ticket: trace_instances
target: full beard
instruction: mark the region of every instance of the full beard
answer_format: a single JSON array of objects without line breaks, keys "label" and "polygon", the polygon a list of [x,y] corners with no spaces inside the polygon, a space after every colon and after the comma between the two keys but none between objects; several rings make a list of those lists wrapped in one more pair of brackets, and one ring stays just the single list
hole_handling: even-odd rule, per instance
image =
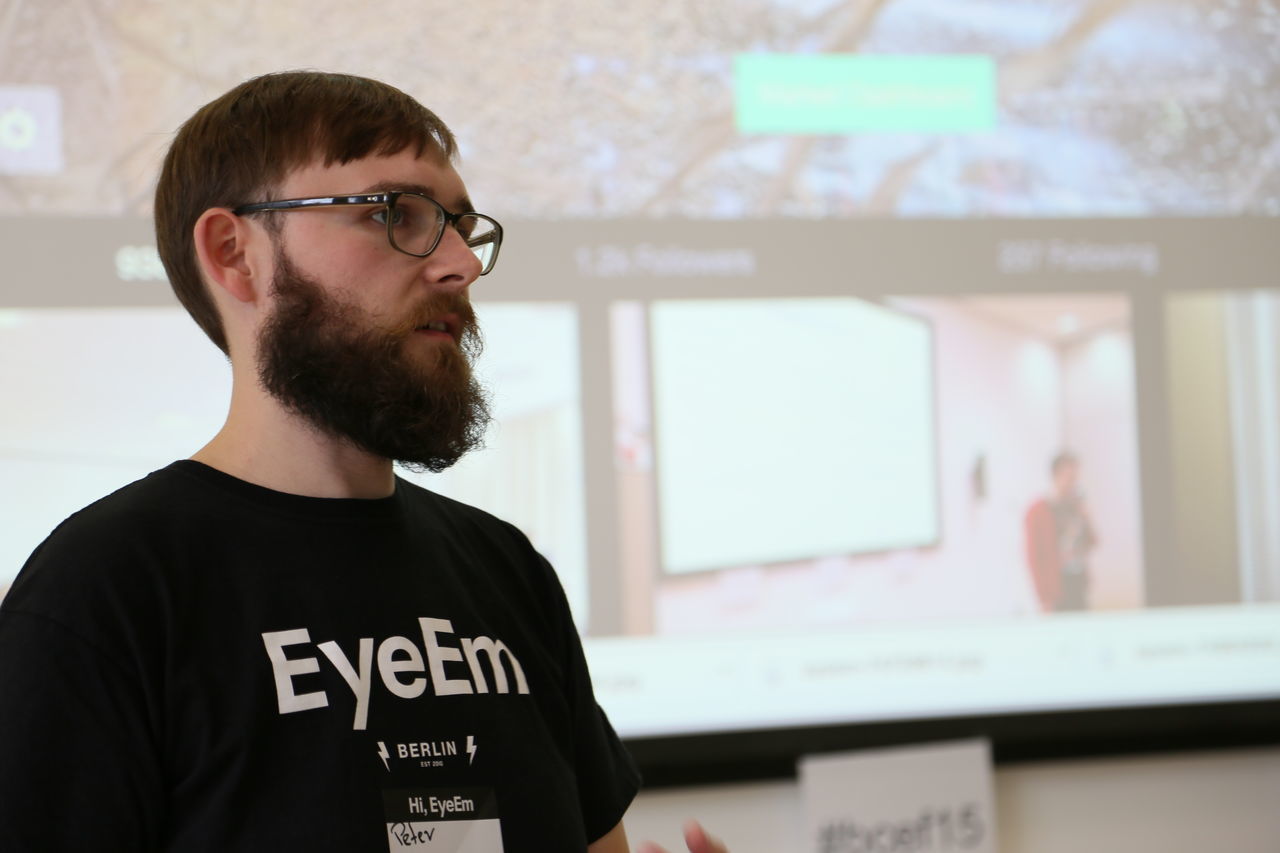
[{"label": "full beard", "polygon": [[[413,470],[444,471],[470,450],[481,445],[490,417],[487,394],[473,376],[472,365],[482,346],[473,310],[464,296],[439,293],[419,307],[416,314],[394,329],[380,328],[360,309],[327,296],[319,283],[300,272],[279,249],[276,274],[272,282],[275,306],[258,334],[259,379],[267,391],[320,432],[343,439],[372,454],[395,461]],[[462,326],[459,347],[447,341],[434,341],[422,358],[411,359],[412,336],[421,325],[447,312],[459,316]]]}]

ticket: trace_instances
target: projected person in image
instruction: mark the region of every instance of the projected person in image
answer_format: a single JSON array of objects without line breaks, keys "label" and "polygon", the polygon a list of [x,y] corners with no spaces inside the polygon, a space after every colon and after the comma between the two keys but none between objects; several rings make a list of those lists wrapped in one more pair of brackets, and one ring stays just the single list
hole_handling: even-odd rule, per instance
[{"label": "projected person in image", "polygon": [[[613,853],[629,849],[621,820],[640,783],[632,761],[595,701],[578,636],[555,573],[514,526],[396,478],[392,461],[440,472],[480,442],[488,417],[485,394],[471,372],[480,341],[468,290],[496,261],[503,233],[496,220],[474,211],[453,160],[455,139],[436,116],[400,90],[365,78],[298,71],[252,79],[198,110],[173,139],[157,186],[155,214],[159,249],[178,299],[230,361],[234,385],[226,423],[205,447],[71,516],[31,556],[0,607],[0,850],[366,851],[435,844],[442,849]],[[693,824],[685,838],[696,853],[724,850]]]},{"label": "projected person in image", "polygon": [[1088,609],[1089,575],[1088,558],[1097,541],[1079,485],[1080,462],[1073,453],[1064,450],[1053,458],[1050,467],[1053,490],[1051,494],[1036,501],[1028,510],[1024,521],[1026,537],[1027,559],[1038,600],[1043,611],[1071,611]]}]

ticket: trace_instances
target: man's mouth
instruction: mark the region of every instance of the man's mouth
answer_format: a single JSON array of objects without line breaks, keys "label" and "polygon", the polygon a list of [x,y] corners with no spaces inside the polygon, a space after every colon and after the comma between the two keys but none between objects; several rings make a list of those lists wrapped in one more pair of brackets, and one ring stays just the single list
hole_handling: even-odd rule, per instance
[{"label": "man's mouth", "polygon": [[447,317],[440,319],[435,319],[416,327],[415,332],[432,337],[440,336],[448,338],[456,342],[457,338],[456,328],[458,327],[458,323]]}]

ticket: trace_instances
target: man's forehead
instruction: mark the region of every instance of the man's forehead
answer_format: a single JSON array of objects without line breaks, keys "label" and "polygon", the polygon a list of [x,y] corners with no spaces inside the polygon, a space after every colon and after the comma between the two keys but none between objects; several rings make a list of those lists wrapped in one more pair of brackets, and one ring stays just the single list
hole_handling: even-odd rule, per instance
[{"label": "man's forehead", "polygon": [[376,192],[396,189],[423,192],[447,206],[465,203],[467,199],[465,184],[450,162],[436,152],[429,152],[420,157],[410,150],[386,156],[375,155],[341,163],[324,164],[320,159],[287,173],[281,187],[281,197],[297,197],[332,194]]}]

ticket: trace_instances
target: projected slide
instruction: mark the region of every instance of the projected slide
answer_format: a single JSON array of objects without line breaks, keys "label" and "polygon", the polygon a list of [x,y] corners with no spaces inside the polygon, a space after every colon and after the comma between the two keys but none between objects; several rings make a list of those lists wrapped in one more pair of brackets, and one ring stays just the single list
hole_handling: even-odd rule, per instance
[{"label": "projected slide", "polygon": [[1280,602],[1280,411],[1280,298],[1275,291],[1198,292],[1169,295],[1165,312],[1168,335],[1168,389],[1174,524],[1171,529],[1178,557],[1175,593],[1186,600],[1209,602]]},{"label": "projected slide", "polygon": [[[1145,604],[1133,362],[1128,300],[1119,293],[886,297],[881,300],[735,300],[655,303],[648,342],[642,332],[647,315],[636,302],[614,308],[617,440],[623,569],[649,595],[632,599],[631,630],[673,634],[786,628],[815,628],[1141,607]],[[1057,521],[1037,522],[1039,514],[1060,514],[1068,501],[1079,508],[1091,531],[1080,557],[1081,593],[1073,602],[1061,593],[1063,567],[1056,558],[1037,556],[1038,536],[1058,537]],[[1075,479],[1056,483],[1053,460],[1065,452],[1074,459]],[[715,547],[714,558],[692,566],[671,559]],[[666,514],[697,521],[672,537]],[[653,381],[645,384],[645,345],[652,345]],[[662,415],[664,405],[699,424]],[[860,436],[859,453],[845,447],[852,435]],[[664,431],[681,437],[668,452]],[[652,385],[652,415],[641,390]],[[689,568],[722,570],[711,574],[689,573]]]},{"label": "projected slide", "polygon": [[0,310],[0,399],[7,401],[0,427],[0,586],[5,588],[37,544],[70,513],[175,459],[187,457],[214,435],[223,423],[230,391],[230,368],[221,353],[205,340],[181,308],[145,308]]},{"label": "projected slide", "polygon": [[[0,425],[0,590],[5,589],[32,550],[69,514],[137,478],[195,452],[221,428],[230,392],[230,369],[223,355],[201,334],[181,308],[8,309],[0,313],[0,399],[26,402],[8,409]],[[554,559],[577,619],[586,629],[587,589],[576,314],[571,305],[487,303],[476,307],[487,345],[479,375],[488,385],[512,390],[497,397],[486,445],[444,475],[401,473],[425,486],[484,508],[520,526],[542,552]],[[49,357],[49,341],[59,341],[57,358]]]}]

